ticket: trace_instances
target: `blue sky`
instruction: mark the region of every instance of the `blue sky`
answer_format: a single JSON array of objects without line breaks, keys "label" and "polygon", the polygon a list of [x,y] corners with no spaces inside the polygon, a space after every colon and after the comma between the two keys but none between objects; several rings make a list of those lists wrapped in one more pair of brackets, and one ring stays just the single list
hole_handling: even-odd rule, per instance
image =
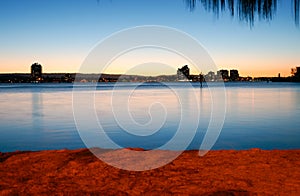
[{"label": "blue sky", "polygon": [[0,72],[28,72],[30,64],[36,61],[40,62],[44,67],[44,72],[76,72],[85,58],[94,46],[100,41],[111,34],[122,29],[142,25],[161,25],[173,27],[192,35],[203,45],[220,68],[235,68],[240,70],[241,75],[262,76],[274,76],[278,74],[289,75],[291,67],[300,65],[300,28],[295,27],[290,1],[284,0],[279,0],[277,12],[274,19],[270,22],[256,22],[254,27],[250,29],[248,24],[241,22],[237,18],[232,18],[226,13],[221,14],[218,20],[212,13],[205,12],[201,7],[197,7],[195,11],[189,12],[183,0],[103,0],[99,3],[95,0],[0,0]]}]

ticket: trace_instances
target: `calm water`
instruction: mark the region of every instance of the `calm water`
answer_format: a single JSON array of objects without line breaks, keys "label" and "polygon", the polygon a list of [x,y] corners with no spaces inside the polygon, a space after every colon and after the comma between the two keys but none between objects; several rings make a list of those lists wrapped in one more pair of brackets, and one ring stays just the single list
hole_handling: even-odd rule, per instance
[{"label": "calm water", "polygon": [[[117,90],[113,91],[113,84],[100,84],[95,92],[87,85],[81,85],[80,90],[83,94],[94,93],[96,112],[99,122],[110,138],[122,147],[140,147],[149,149],[159,147],[170,140],[175,134],[181,118],[182,110],[184,111],[186,127],[195,120],[194,111],[200,111],[201,115],[195,136],[188,149],[198,149],[202,141],[210,119],[212,105],[209,88],[204,87],[201,91],[198,84],[193,84],[193,87],[187,87],[181,83],[168,84],[173,88],[178,89],[183,99],[179,100],[177,95],[169,91],[168,87],[154,83],[140,85],[131,95],[129,100],[127,93],[132,84],[123,84]],[[247,149],[252,148],[275,149],[300,149],[300,84],[290,83],[226,83],[226,104],[227,110],[224,125],[219,138],[213,149]],[[67,148],[72,149],[85,147],[77,131],[73,117],[72,98],[73,85],[69,84],[0,84],[0,151],[59,149]],[[123,105],[128,102],[128,111],[134,121],[128,121],[121,116],[125,114]],[[93,133],[98,130],[92,130],[87,126],[83,134],[93,137]],[[98,142],[102,142],[102,138],[95,138]],[[110,95],[116,93],[112,101]],[[152,128],[158,131],[152,134]],[[85,119],[88,125],[90,119]],[[132,133],[139,133],[138,137]],[[114,111],[111,110],[114,103]],[[187,135],[190,130],[186,129]]]}]

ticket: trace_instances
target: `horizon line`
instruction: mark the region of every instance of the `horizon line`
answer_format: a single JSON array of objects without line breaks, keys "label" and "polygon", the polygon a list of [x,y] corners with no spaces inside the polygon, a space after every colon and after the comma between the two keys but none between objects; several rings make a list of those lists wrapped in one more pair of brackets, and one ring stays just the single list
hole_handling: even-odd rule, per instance
[{"label": "horizon line", "polygon": [[[120,75],[129,76],[133,76],[150,77],[169,76],[175,76],[178,74],[168,74],[154,75],[150,75],[128,74],[110,73],[85,73],[67,72],[46,72],[41,74],[75,74],[75,75],[77,74],[94,75],[112,75],[116,76]],[[272,76],[251,76],[247,75],[249,76],[240,76],[238,77],[245,78],[249,77],[254,78],[271,78],[278,77],[278,75]],[[9,72],[11,73],[5,72],[0,72],[0,75],[7,74],[18,74],[31,75],[31,73],[25,72],[27,73],[17,72]],[[283,78],[287,77],[291,77],[293,75],[288,75],[290,76],[280,76]],[[234,70],[234,69],[221,69],[218,71],[223,70]],[[201,73],[197,74],[189,74],[193,76],[197,75],[200,75]],[[205,75],[209,73],[209,72],[205,73],[203,74]]]}]

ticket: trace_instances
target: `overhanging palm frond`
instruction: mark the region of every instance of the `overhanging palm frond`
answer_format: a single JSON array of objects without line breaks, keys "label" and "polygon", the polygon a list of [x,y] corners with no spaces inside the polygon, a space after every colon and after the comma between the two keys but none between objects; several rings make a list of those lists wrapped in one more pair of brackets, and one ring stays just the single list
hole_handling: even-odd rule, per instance
[{"label": "overhanging palm frond", "polygon": [[[225,7],[228,9],[232,17],[238,16],[239,20],[247,22],[252,27],[257,16],[261,21],[262,19],[267,21],[271,20],[276,12],[277,8],[277,0],[185,0],[186,3],[192,12],[195,8],[198,2],[208,11],[213,11],[216,16],[219,16],[219,13],[225,11]],[[295,24],[298,26],[299,24],[299,16],[300,0],[290,0],[293,1],[294,7]]]}]

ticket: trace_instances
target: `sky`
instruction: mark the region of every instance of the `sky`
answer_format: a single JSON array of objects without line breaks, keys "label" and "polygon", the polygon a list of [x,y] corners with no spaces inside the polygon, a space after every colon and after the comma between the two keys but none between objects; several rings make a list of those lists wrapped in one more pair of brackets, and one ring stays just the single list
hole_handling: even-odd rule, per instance
[{"label": "sky", "polygon": [[[104,39],[114,33],[127,28],[144,25],[160,25],[175,28],[192,36],[206,49],[219,69],[238,69],[241,76],[277,76],[279,72],[283,76],[289,76],[291,68],[300,65],[300,28],[295,26],[292,10],[292,4],[286,0],[279,0],[278,8],[273,20],[269,22],[263,21],[256,21],[254,27],[250,28],[248,24],[240,21],[236,18],[231,18],[228,13],[222,13],[218,18],[211,13],[207,12],[198,6],[193,12],[189,11],[183,0],[103,0],[99,2],[95,0],[0,0],[0,73],[28,73],[32,63],[37,62],[43,64],[43,71],[48,73],[67,72],[73,73],[78,71],[81,65],[92,49]],[[117,60],[111,69],[105,71],[109,73],[124,73],[136,62],[128,60],[124,56]],[[171,71],[187,63],[182,59],[169,58],[169,64],[174,65],[173,69],[162,69],[163,74],[175,74]],[[148,52],[144,51],[145,60]],[[198,72],[192,68],[193,73]],[[133,58],[130,54],[126,56]]]}]

